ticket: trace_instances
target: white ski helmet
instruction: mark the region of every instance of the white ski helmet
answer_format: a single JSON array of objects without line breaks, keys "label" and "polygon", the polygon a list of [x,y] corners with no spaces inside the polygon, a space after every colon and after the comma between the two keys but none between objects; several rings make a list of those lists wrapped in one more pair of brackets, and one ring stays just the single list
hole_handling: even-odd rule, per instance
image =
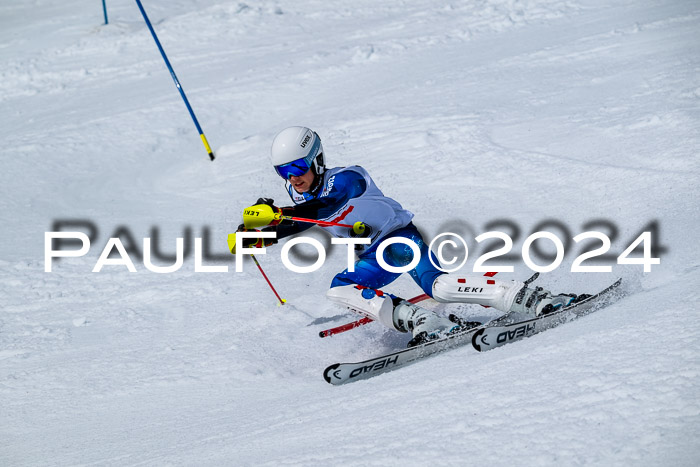
[{"label": "white ski helmet", "polygon": [[292,176],[300,176],[306,173],[311,169],[318,175],[322,174],[326,169],[323,154],[323,149],[320,138],[317,133],[306,127],[294,126],[285,129],[278,133],[274,139],[271,149],[271,159],[276,171],[282,178],[287,179]]}]

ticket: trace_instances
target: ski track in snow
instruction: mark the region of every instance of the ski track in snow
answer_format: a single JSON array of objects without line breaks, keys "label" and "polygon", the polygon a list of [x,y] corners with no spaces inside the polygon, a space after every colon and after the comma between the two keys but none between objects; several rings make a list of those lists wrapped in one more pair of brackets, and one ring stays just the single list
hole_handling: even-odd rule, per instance
[{"label": "ski track in snow", "polygon": [[[110,24],[103,27],[99,5],[35,0],[0,6],[0,95],[2,132],[0,286],[0,465],[496,465],[594,465],[695,466],[700,460],[699,257],[696,245],[700,176],[700,7],[693,1],[522,0],[355,2],[265,0],[260,2],[148,1],[145,6],[218,159],[210,163],[135,4],[129,1],[108,1]],[[385,192],[416,213],[415,223],[428,237],[449,229],[465,235],[470,245],[469,271],[480,251],[473,239],[495,220],[513,220],[521,229],[516,250],[533,227],[545,219],[559,219],[576,235],[592,219],[611,219],[619,230],[610,252],[620,253],[649,221],[658,220],[663,263],[642,275],[640,266],[615,266],[611,274],[569,274],[575,254],[568,254],[560,268],[538,280],[555,291],[594,292],[622,275],[624,298],[597,313],[534,337],[482,354],[464,347],[385,375],[340,387],[327,386],[320,374],[329,363],[364,359],[405,346],[409,338],[374,324],[328,339],[318,339],[319,331],[357,318],[323,299],[332,276],[344,268],[345,253],[333,250],[321,271],[296,276],[281,265],[277,246],[259,259],[288,304],[280,308],[250,260],[242,273],[214,273],[195,273],[192,255],[177,274],[154,274],[134,257],[137,274],[115,265],[91,272],[110,234],[124,226],[142,251],[141,239],[159,233],[161,250],[172,255],[177,236],[202,237],[208,226],[214,254],[225,254],[223,238],[239,224],[241,210],[263,194],[286,204],[283,186],[268,165],[269,144],[277,130],[302,123],[320,132],[330,165],[362,164]],[[88,256],[54,261],[52,273],[44,272],[44,234],[57,219],[87,219],[99,228]],[[485,319],[497,313],[477,307],[427,303],[440,311]],[[389,290],[409,298],[421,292],[403,276]],[[530,272],[520,263],[511,277],[523,279]]]}]

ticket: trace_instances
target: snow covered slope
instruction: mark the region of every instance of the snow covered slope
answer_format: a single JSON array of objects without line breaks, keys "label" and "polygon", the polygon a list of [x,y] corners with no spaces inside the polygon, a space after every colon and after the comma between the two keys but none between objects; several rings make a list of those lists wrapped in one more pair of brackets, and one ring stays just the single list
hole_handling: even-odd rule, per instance
[{"label": "snow covered slope", "polygon": [[[144,464],[265,465],[696,465],[700,459],[700,255],[697,248],[700,196],[700,5],[695,1],[506,0],[377,2],[145,0],[148,13],[218,159],[211,163],[134,2],[109,0],[110,25],[103,26],[99,2],[30,0],[0,4],[0,187],[0,465]],[[384,192],[416,213],[416,224],[429,238],[448,229],[464,235],[472,247],[467,273],[480,253],[473,237],[493,228],[514,234],[516,249],[543,220],[564,240],[591,228],[614,236],[611,264],[641,231],[656,220],[662,263],[643,275],[641,266],[614,266],[611,273],[569,273],[580,248],[574,245],[561,266],[539,280],[556,291],[594,292],[621,275],[627,295],[614,305],[584,319],[488,353],[460,349],[377,378],[341,387],[329,387],[320,376],[326,364],[371,356],[404,346],[409,338],[372,324],[330,339],[318,339],[318,331],[355,319],[323,298],[332,276],[344,268],[345,252],[335,249],[321,270],[305,275],[291,273],[279,262],[279,247],[258,258],[288,304],[280,308],[252,262],[235,274],[232,258],[207,265],[229,265],[229,273],[196,273],[192,253],[176,274],[154,274],[133,254],[136,274],[119,265],[91,272],[109,237],[121,230],[123,241],[143,251],[142,238],[159,236],[159,250],[172,255],[177,237],[211,237],[211,254],[226,255],[225,236],[239,224],[242,209],[264,194],[286,204],[283,186],[267,161],[274,133],[294,123],[311,126],[321,135],[330,166],[358,164],[368,169]],[[89,254],[82,258],[54,261],[52,273],[44,272],[44,235],[59,220],[81,221],[98,229]],[[474,318],[494,316],[492,311],[466,306],[439,307]],[[409,279],[401,278],[390,290],[408,297],[421,293]],[[524,279],[531,272],[519,261],[512,278]]]}]

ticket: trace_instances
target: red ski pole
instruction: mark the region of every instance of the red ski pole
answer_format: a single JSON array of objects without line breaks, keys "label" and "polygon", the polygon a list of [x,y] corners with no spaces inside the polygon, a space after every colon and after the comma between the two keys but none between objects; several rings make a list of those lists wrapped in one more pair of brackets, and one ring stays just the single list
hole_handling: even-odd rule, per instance
[{"label": "red ski pole", "polygon": [[327,337],[344,332],[348,331],[355,328],[369,323],[373,321],[370,317],[363,317],[362,319],[326,330],[319,332],[319,336],[322,338]]},{"label": "red ski pole", "polygon": [[285,304],[286,300],[282,299],[277,292],[269,279],[263,270],[260,264],[256,258],[253,254],[249,255],[251,256],[261,273],[278,300],[280,306]]},{"label": "red ski pole", "polygon": [[328,221],[290,216],[283,215],[279,212],[274,212],[271,206],[266,204],[259,204],[245,209],[243,213],[243,217],[244,225],[248,228],[256,228],[271,224],[275,221],[289,220],[299,222],[311,223],[323,226],[337,226],[352,229],[355,234],[362,235],[366,229],[366,225],[360,221],[356,222],[352,225],[332,221]]}]

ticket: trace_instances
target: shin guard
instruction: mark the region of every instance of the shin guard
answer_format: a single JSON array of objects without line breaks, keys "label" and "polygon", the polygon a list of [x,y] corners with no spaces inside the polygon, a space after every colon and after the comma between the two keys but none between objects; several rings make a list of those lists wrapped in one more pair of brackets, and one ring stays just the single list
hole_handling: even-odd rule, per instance
[{"label": "shin guard", "polygon": [[331,301],[340,304],[383,324],[392,329],[396,329],[393,320],[393,315],[394,305],[391,296],[374,290],[353,285],[347,285],[330,288],[326,294]]},{"label": "shin guard", "polygon": [[433,298],[440,302],[454,302],[469,303],[492,307],[505,312],[509,311],[517,294],[522,288],[525,283],[517,281],[504,281],[482,276],[471,276],[452,274],[443,274],[436,279],[432,286]]}]

